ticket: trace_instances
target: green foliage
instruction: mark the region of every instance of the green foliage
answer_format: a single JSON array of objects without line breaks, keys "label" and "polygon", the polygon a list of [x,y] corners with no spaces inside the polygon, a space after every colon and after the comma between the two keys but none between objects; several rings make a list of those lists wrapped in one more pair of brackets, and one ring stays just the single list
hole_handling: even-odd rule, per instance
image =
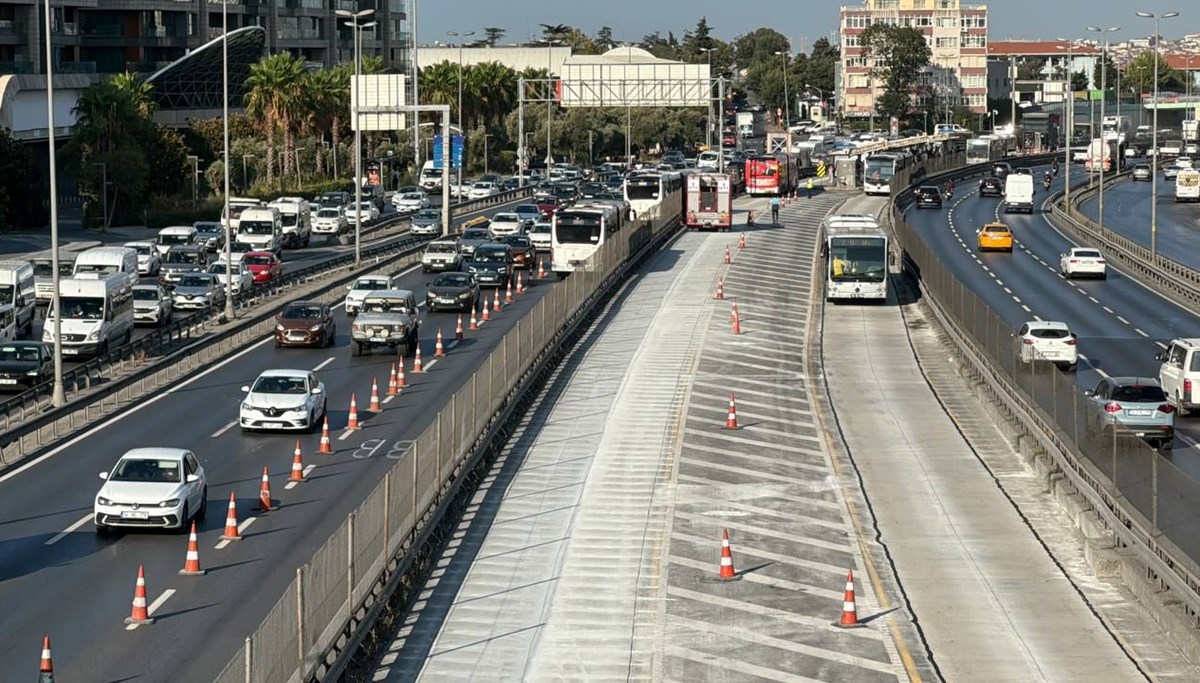
[{"label": "green foliage", "polygon": [[790,52],[790,42],[784,35],[773,29],[764,27],[738,37],[733,41],[734,61],[740,68],[751,68],[756,64],[780,59],[774,52]]},{"label": "green foliage", "polygon": [[1039,57],[1028,57],[1020,59],[1017,63],[1017,80],[1043,80],[1043,70],[1047,60]]},{"label": "green foliage", "polygon": [[1093,77],[1095,88],[1099,89],[1103,87],[1103,89],[1114,88],[1116,84],[1117,76],[1117,68],[1111,54],[1103,53],[1097,57],[1093,69]]},{"label": "green foliage", "polygon": [[41,180],[32,173],[32,160],[28,147],[20,141],[15,140],[7,129],[0,129],[0,232],[7,232],[45,224],[47,211],[45,203],[49,193]]},{"label": "green foliage", "polygon": [[[1122,79],[1122,89],[1127,92],[1140,93],[1151,93],[1154,88],[1154,74],[1156,55],[1152,52],[1143,52],[1132,59],[1125,69]],[[1170,67],[1165,58],[1158,54],[1157,58],[1158,76],[1158,86],[1161,90],[1170,88],[1175,84],[1186,84],[1184,73]]]},{"label": "green foliage", "polygon": [[144,218],[147,227],[158,230],[165,227],[177,225],[190,225],[196,221],[207,220],[213,220],[215,216],[220,216],[223,210],[223,199],[219,197],[209,197],[198,202],[194,205],[189,201],[180,201],[174,198],[159,198],[150,202],[146,209]]},{"label": "green foliage", "polygon": [[914,88],[919,82],[921,70],[929,64],[931,51],[923,35],[914,28],[894,26],[883,24],[874,24],[861,33],[860,40],[863,55],[869,63],[873,63],[872,78],[882,82],[884,91],[876,103],[876,110],[880,115],[903,117],[908,113]]},{"label": "green foliage", "polygon": [[1088,89],[1089,81],[1086,71],[1082,71],[1071,72],[1071,91],[1082,91]]}]

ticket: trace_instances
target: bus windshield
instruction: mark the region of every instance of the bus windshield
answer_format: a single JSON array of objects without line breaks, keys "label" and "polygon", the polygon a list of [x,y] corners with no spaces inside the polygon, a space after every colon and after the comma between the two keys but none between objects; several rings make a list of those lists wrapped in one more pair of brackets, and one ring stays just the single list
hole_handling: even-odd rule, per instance
[{"label": "bus windshield", "polygon": [[865,177],[868,181],[879,182],[886,182],[890,181],[894,173],[894,160],[890,159],[868,158],[865,163],[864,170]]},{"label": "bus windshield", "polygon": [[626,195],[629,199],[642,200],[659,198],[659,187],[657,181],[642,181],[634,183],[627,182],[626,187]]},{"label": "bus windshield", "polygon": [[829,274],[832,282],[883,282],[887,277],[887,258],[885,241],[877,238],[835,238],[830,238],[829,251]]},{"label": "bus windshield", "polygon": [[599,244],[602,232],[602,222],[600,218],[560,216],[554,227],[554,241],[563,244]]},{"label": "bus windshield", "polygon": [[266,221],[241,221],[238,228],[239,234],[260,235],[272,235],[274,232],[274,223]]}]

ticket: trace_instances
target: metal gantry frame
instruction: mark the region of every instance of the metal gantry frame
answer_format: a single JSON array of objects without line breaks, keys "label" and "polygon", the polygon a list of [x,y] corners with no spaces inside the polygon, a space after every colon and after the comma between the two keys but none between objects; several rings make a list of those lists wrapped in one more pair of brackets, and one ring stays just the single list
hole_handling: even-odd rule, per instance
[{"label": "metal gantry frame", "polygon": [[[451,128],[450,119],[450,106],[446,104],[434,105],[414,105],[401,104],[397,105],[362,106],[357,107],[359,114],[397,114],[401,113],[412,114],[414,118],[414,129],[419,123],[419,114],[423,112],[439,113],[441,115],[443,132],[442,139],[442,204],[441,209],[442,235],[447,237],[450,233],[450,176],[451,156],[450,133]],[[356,128],[360,122],[354,121]],[[361,182],[360,178],[355,182]]]},{"label": "metal gantry frame", "polygon": [[[660,100],[677,98],[707,100],[710,118],[713,106],[719,107],[724,103],[726,79],[722,77],[703,79],[603,79],[570,81],[569,86],[576,95],[583,95],[597,103],[593,105],[567,105],[573,108],[598,107],[641,107],[686,106],[663,104]],[[525,143],[525,105],[546,103],[549,107],[563,98],[558,86],[564,79],[553,78],[520,78],[518,82],[518,175],[521,186],[525,185],[530,158]],[[718,172],[724,172],[724,155],[720,154],[718,164]],[[627,141],[631,134],[630,126],[627,120],[626,135]],[[625,93],[634,92],[638,97],[626,98]],[[551,121],[549,116],[546,123],[549,136]],[[626,158],[627,165],[633,160]]]}]

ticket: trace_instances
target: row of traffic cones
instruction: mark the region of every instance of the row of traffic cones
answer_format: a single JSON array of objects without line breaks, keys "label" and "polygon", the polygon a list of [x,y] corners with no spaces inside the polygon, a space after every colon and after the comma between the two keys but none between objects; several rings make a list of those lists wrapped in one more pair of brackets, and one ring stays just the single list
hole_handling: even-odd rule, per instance
[{"label": "row of traffic cones", "polygon": [[[844,591],[843,606],[839,620],[831,624],[840,628],[859,628],[866,625],[858,620],[856,603],[853,570],[848,570]],[[718,579],[722,581],[734,581],[742,579],[742,575],[735,571],[728,529],[724,529],[722,535],[718,574]]]}]

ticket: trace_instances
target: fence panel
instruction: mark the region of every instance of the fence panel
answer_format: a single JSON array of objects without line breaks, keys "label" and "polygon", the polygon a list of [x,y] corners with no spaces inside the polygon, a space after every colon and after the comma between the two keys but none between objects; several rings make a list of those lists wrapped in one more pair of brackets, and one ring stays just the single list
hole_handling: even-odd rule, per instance
[{"label": "fence panel", "polygon": [[251,639],[252,654],[250,680],[254,683],[286,683],[299,665],[299,625],[297,603],[297,584],[294,579],[281,598],[256,630]]},{"label": "fence panel", "polygon": [[304,589],[303,594],[305,626],[304,633],[306,650],[315,645],[321,633],[341,611],[348,608],[348,589],[350,552],[349,545],[349,520],[346,519],[323,546],[319,548],[306,568],[303,577]]},{"label": "fence panel", "polygon": [[384,526],[386,507],[387,486],[382,480],[355,512],[353,531],[353,543],[354,549],[352,557],[355,570],[354,581],[361,586],[364,578],[369,580],[368,569],[383,556],[386,531]]},{"label": "fence panel", "polygon": [[436,442],[437,437],[436,425],[431,425],[418,438],[415,443],[416,467],[416,481],[417,511],[424,511],[435,498],[438,488],[436,454],[437,453]]}]

